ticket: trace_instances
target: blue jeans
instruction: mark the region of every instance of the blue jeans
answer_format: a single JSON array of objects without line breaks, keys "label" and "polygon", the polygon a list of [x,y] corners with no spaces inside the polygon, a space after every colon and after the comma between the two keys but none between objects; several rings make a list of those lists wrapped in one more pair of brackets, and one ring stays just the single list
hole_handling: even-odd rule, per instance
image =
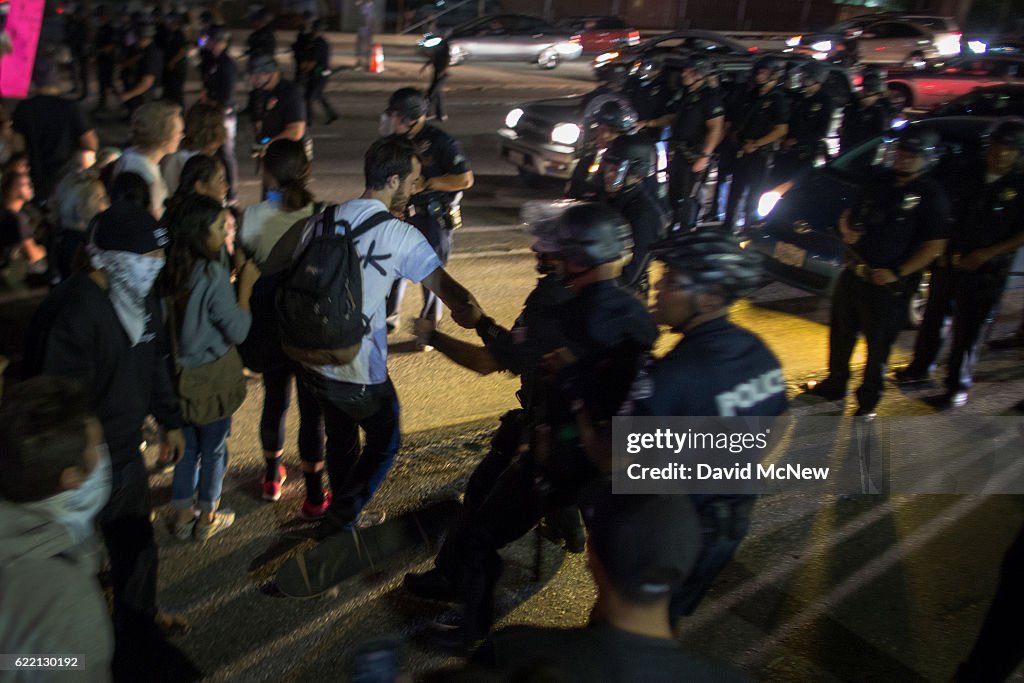
[{"label": "blue jeans", "polygon": [[227,438],[230,433],[231,417],[204,425],[186,425],[183,429],[186,442],[185,452],[181,460],[175,467],[172,485],[172,506],[177,509],[186,509],[192,506],[194,494],[198,494],[198,508],[203,512],[215,512],[221,495],[228,457]]}]

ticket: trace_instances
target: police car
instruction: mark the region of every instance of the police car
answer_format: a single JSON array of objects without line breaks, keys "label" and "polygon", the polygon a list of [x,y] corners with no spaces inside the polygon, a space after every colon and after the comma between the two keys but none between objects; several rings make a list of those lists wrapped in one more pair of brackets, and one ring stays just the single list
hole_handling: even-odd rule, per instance
[{"label": "police car", "polygon": [[[746,231],[747,247],[764,255],[764,266],[769,279],[820,295],[830,297],[844,262],[844,247],[838,235],[838,219],[845,209],[851,207],[857,195],[859,184],[872,167],[882,162],[895,133],[891,132],[853,149],[791,184],[787,183],[762,195],[758,211],[762,218]],[[946,117],[921,120],[907,125],[936,129],[941,138],[941,157],[933,173],[943,184],[951,184],[981,158],[984,137],[1003,119],[996,117]],[[927,277],[911,301],[908,315],[911,325],[919,325],[927,297]],[[1023,251],[1018,254],[1013,270],[1019,273]],[[1009,286],[1015,286],[1021,278],[1014,278]]]}]

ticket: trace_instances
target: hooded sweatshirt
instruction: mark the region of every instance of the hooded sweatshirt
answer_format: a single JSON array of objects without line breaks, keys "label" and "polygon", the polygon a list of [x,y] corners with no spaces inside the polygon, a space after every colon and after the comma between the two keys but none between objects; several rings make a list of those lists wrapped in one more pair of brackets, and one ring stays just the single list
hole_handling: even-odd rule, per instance
[{"label": "hooded sweatshirt", "polygon": [[[5,653],[20,655],[72,656],[79,659],[79,674],[72,674],[76,680],[94,682],[111,680],[111,661],[113,650],[113,637],[111,621],[97,578],[99,556],[95,538],[76,546],[65,528],[38,512],[0,499],[0,646]],[[18,671],[0,671],[0,682],[27,681],[59,681],[67,679],[69,671],[22,670]]]}]

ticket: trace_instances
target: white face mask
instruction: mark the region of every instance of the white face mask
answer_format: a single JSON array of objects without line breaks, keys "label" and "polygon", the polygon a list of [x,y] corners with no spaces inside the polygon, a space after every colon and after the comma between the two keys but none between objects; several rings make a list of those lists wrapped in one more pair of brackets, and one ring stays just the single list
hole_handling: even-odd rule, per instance
[{"label": "white face mask", "polygon": [[24,504],[26,508],[37,511],[67,529],[75,545],[79,544],[90,538],[95,531],[95,519],[110,498],[112,478],[110,458],[106,444],[102,444],[97,447],[99,451],[99,462],[79,488],[68,490],[42,500]]},{"label": "white face mask", "polygon": [[126,251],[104,251],[95,248],[90,258],[93,268],[102,269],[107,273],[110,285],[109,295],[119,320],[134,346],[140,342],[145,332],[149,317],[146,311],[145,301],[165,263],[165,257],[153,257]]}]

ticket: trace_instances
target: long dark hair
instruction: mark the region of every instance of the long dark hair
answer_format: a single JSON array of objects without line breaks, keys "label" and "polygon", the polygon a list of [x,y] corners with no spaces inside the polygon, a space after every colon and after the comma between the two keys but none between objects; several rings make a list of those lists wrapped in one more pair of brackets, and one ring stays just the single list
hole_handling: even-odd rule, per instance
[{"label": "long dark hair", "polygon": [[314,197],[307,187],[311,174],[311,165],[302,143],[292,140],[282,139],[274,142],[267,148],[263,162],[266,170],[279,186],[282,194],[281,206],[288,213],[298,211],[313,201]]},{"label": "long dark hair", "polygon": [[186,195],[168,209],[162,220],[168,232],[169,240],[166,263],[160,275],[157,292],[163,297],[186,298],[193,269],[198,260],[216,261],[220,255],[210,252],[207,246],[210,228],[224,209],[221,204],[208,197],[193,192]]},{"label": "long dark hair", "polygon": [[208,183],[223,163],[220,159],[202,154],[198,154],[189,158],[183,166],[180,174],[178,187],[174,194],[165,201],[165,206],[168,211],[190,194],[195,192],[195,186],[197,182]]}]

